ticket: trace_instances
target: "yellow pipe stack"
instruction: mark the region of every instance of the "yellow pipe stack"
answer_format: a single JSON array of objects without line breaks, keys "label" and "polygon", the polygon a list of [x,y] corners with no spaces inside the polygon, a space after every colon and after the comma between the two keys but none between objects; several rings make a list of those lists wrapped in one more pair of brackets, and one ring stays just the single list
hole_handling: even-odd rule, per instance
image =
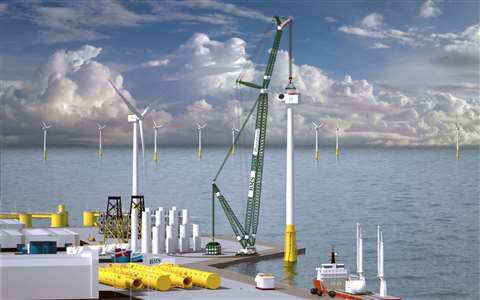
[{"label": "yellow pipe stack", "polygon": [[158,269],[157,266],[150,266],[131,263],[130,263],[126,265],[128,267],[135,270],[141,270],[147,272],[151,272],[155,274],[157,274],[168,275],[170,279],[172,288],[173,287],[180,288],[191,288],[193,284],[192,279],[193,278],[189,276],[184,274],[180,274],[172,272],[166,270]]},{"label": "yellow pipe stack", "polygon": [[[128,289],[133,285],[131,280],[136,278],[142,281],[141,287],[155,289],[161,291],[166,291],[173,287],[176,288],[191,288],[193,285],[209,289],[216,289],[220,287],[221,281],[220,276],[214,273],[206,272],[189,268],[178,266],[174,264],[163,264],[151,266],[147,265],[133,263],[121,264],[109,264],[108,267],[101,267],[99,273],[99,278],[100,282],[106,284],[119,288]],[[111,274],[119,275],[116,277]]]},{"label": "yellow pipe stack", "polygon": [[156,273],[138,268],[133,268],[127,265],[121,264],[110,264],[109,267],[115,272],[133,277],[137,277],[141,279],[144,287],[155,289],[161,291],[166,291],[170,289],[172,285],[170,278],[170,274],[166,273]]},{"label": "yellow pipe stack", "polygon": [[152,268],[180,275],[185,275],[191,277],[193,285],[196,286],[205,288],[210,289],[217,289],[221,283],[221,279],[219,275],[214,273],[202,271],[194,269],[178,266],[174,264],[167,263],[163,263],[163,264],[152,266]]},{"label": "yellow pipe stack", "polygon": [[132,276],[121,273],[112,268],[104,267],[99,267],[99,282],[103,284],[109,285],[117,288],[124,289],[139,289],[142,287],[143,283],[141,279],[137,277]]}]

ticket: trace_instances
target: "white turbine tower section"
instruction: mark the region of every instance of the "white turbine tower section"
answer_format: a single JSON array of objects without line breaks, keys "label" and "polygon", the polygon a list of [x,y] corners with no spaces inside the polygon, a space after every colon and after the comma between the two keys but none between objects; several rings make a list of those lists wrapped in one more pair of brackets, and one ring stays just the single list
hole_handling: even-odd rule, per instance
[{"label": "white turbine tower section", "polygon": [[163,127],[163,125],[161,125],[157,124],[154,120],[152,120],[154,125],[153,124],[154,134],[154,158],[153,158],[156,163],[158,159],[157,142],[158,129]]},{"label": "white turbine tower section", "polygon": [[98,153],[101,158],[103,156],[103,152],[102,137],[102,131],[106,126],[107,125],[102,125],[97,123],[97,125],[99,133],[99,144]]},{"label": "white turbine tower section", "polygon": [[206,127],[207,123],[201,125],[197,123],[198,135],[198,149],[197,154],[199,158],[202,158],[203,154],[202,141],[202,129]]},{"label": "white turbine tower section", "polygon": [[319,160],[319,145],[318,141],[319,133],[319,129],[323,127],[324,125],[323,123],[319,123],[318,125],[314,122],[312,120],[313,127],[314,125],[315,135],[315,160]]},{"label": "white turbine tower section", "polygon": [[360,223],[357,223],[357,250],[356,248],[357,256],[357,273],[360,279],[364,279],[363,271],[364,273],[363,266],[363,239],[362,228]]},{"label": "white turbine tower section", "polygon": [[460,158],[460,129],[458,123],[455,123],[456,129],[456,159],[459,160]]},{"label": "white turbine tower section", "polygon": [[336,157],[339,157],[340,153],[339,142],[339,125],[338,120],[337,118],[336,127],[336,152],[335,150]]},{"label": "white turbine tower section", "polygon": [[378,257],[377,255],[378,260],[377,265],[378,263],[378,277],[380,281],[380,287],[379,291],[380,297],[385,297],[387,294],[387,286],[386,281],[384,278],[384,247],[383,234],[383,230],[382,228],[379,224],[377,227],[377,249]]},{"label": "white turbine tower section", "polygon": [[236,151],[235,142],[236,133],[239,132],[239,128],[238,130],[233,124],[231,131],[232,130],[231,132],[232,136],[232,147],[231,154],[234,155],[235,155]]},{"label": "white turbine tower section", "polygon": [[49,125],[43,121],[40,123],[42,123],[43,139],[43,159],[46,160],[47,160],[47,130],[53,126],[51,125]]},{"label": "white turbine tower section", "polygon": [[[141,195],[138,188],[139,184],[138,177],[138,150],[137,127],[137,123],[140,128],[140,135],[142,151],[142,157],[143,161],[145,152],[144,149],[143,126],[143,120],[149,111],[149,107],[145,108],[145,110],[141,113],[136,109],[134,105],[127,100],[111,81],[110,82],[111,85],[129,109],[134,115],[128,115],[128,121],[133,124],[133,137],[132,141],[133,145],[132,174],[132,196],[137,196]],[[137,252],[138,248],[138,199],[134,199],[134,207],[131,213],[131,248],[132,252]]]}]

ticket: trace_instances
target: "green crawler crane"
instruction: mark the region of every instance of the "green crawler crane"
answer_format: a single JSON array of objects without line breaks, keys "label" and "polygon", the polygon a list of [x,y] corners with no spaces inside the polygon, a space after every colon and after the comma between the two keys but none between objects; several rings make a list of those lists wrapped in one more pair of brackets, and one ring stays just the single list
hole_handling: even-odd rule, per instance
[{"label": "green crawler crane", "polygon": [[[261,195],[264,155],[265,151],[268,107],[268,90],[277,56],[283,31],[292,21],[291,17],[284,19],[277,16],[273,18],[276,25],[276,31],[262,83],[258,84],[237,80],[237,83],[258,90],[259,94],[252,108],[248,114],[237,135],[234,142],[214,178],[212,185],[212,241],[207,244],[206,249],[207,254],[217,255],[221,253],[221,245],[215,241],[215,200],[219,201],[234,232],[236,238],[241,245],[241,249],[238,254],[243,255],[252,255],[256,253],[255,242],[259,222]],[[232,149],[237,143],[246,125],[254,111],[256,111],[256,118],[255,131],[249,181],[247,205],[244,224],[242,224],[232,209],[216,182],[225,164],[231,155]]]}]

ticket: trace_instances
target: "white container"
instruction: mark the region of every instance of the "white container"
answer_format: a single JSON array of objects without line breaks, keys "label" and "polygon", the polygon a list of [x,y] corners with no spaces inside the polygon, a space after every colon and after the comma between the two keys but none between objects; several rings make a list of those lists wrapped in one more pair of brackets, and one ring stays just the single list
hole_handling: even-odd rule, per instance
[{"label": "white container", "polygon": [[256,287],[257,289],[264,290],[271,290],[275,289],[275,279],[273,275],[269,273],[258,273],[256,277],[255,276]]}]

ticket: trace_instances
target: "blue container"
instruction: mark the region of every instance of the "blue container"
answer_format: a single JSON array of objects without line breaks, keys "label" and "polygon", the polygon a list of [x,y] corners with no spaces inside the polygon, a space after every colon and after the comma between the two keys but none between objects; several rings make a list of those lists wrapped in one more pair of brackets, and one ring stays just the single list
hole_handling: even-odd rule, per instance
[{"label": "blue container", "polygon": [[56,254],[57,252],[57,245],[56,241],[31,241],[29,244],[29,254]]}]

